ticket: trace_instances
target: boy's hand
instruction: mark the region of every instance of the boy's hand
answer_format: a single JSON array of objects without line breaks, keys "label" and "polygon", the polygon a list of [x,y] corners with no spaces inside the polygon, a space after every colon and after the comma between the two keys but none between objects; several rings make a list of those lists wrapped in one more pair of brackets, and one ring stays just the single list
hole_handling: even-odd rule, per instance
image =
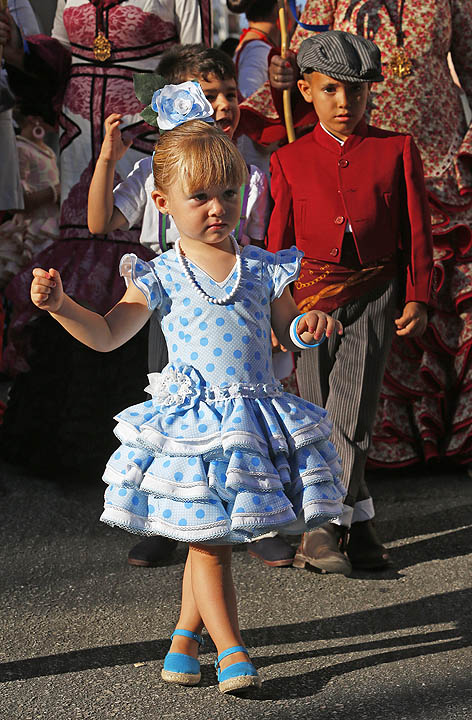
[{"label": "boy's hand", "polygon": [[331,316],[321,311],[313,310],[302,316],[298,322],[296,330],[298,335],[304,343],[309,343],[321,340],[323,334],[328,338],[335,332],[340,335],[343,333],[343,329],[342,324]]},{"label": "boy's hand", "polygon": [[271,330],[272,352],[287,352],[287,350],[279,341],[272,328]]},{"label": "boy's hand", "polygon": [[289,51],[285,59],[278,55],[274,55],[271,59],[269,67],[269,78],[271,86],[275,89],[281,91],[287,89],[291,89],[295,86],[298,75],[298,68],[296,62],[296,57],[294,53]]},{"label": "boy's hand", "polygon": [[30,293],[32,301],[38,308],[54,313],[59,310],[63,302],[65,294],[63,290],[61,278],[59,272],[52,268],[48,272],[40,268],[33,269],[33,279]]},{"label": "boy's hand", "polygon": [[396,333],[398,336],[411,337],[417,337],[422,335],[426,329],[428,321],[427,307],[424,303],[411,301],[405,304],[402,315],[394,321],[397,328]]},{"label": "boy's hand", "polygon": [[105,128],[105,134],[100,153],[99,159],[107,161],[116,164],[123,156],[130,147],[132,143],[132,139],[128,141],[124,142],[119,127],[121,121],[122,115],[118,113],[111,113],[105,120],[104,126]]}]

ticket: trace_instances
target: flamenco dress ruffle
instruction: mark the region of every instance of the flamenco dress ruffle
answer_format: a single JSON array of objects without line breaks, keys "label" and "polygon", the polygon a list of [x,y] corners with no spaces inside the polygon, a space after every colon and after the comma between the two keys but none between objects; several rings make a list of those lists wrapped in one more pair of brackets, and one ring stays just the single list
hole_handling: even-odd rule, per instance
[{"label": "flamenco dress ruffle", "polygon": [[[323,409],[282,391],[280,387],[268,389],[275,395],[257,397],[264,388],[231,385],[215,388],[208,386],[194,367],[169,365],[161,374],[150,374],[152,399],[124,410],[117,417],[116,435],[122,444],[108,461],[103,478],[108,485],[102,521],[136,533],[148,535],[158,534],[186,542],[245,543],[271,530],[281,529],[287,533],[299,533],[319,526],[340,514],[345,490],[338,478],[340,467],[337,455],[329,440],[330,424]],[[163,399],[163,387],[168,395]]]}]

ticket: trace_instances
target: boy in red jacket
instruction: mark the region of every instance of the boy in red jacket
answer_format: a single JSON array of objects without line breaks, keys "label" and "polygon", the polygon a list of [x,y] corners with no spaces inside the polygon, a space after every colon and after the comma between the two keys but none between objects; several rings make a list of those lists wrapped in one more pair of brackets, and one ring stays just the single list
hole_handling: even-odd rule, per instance
[{"label": "boy in red jacket", "polygon": [[[307,563],[322,571],[349,574],[351,567],[373,569],[385,567],[391,562],[373,527],[374,507],[364,476],[365,466],[384,368],[394,330],[401,337],[418,337],[426,328],[432,269],[432,239],[421,158],[411,136],[381,130],[366,124],[364,118],[371,82],[382,81],[380,52],[376,45],[363,37],[339,31],[329,31],[304,40],[297,58],[302,76],[297,85],[306,101],[313,104],[319,120],[313,132],[274,153],[271,163],[274,208],[268,231],[268,248],[272,253],[295,243],[305,254],[300,275],[294,287],[294,297],[302,313],[314,307],[329,312],[343,323],[344,335],[329,338],[317,352],[302,354],[296,369],[301,396],[328,409],[333,425],[332,439],[343,462],[343,483],[348,489],[343,518],[304,535],[292,564],[302,568]],[[270,539],[262,540],[266,548],[258,556],[270,555]],[[396,313],[399,302],[404,310]]]}]

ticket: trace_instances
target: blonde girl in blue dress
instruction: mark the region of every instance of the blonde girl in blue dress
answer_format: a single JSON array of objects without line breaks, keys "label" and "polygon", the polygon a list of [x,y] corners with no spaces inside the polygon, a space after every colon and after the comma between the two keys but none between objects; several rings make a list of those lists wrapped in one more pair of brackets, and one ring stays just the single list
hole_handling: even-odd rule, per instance
[{"label": "blonde girl in blue dress", "polygon": [[165,681],[195,686],[201,678],[198,651],[204,625],[218,650],[217,673],[221,692],[236,692],[260,686],[260,679],[241,640],[231,568],[232,544],[248,542],[272,530],[296,533],[319,526],[341,514],[344,489],[338,478],[340,469],[336,453],[328,438],[331,429],[324,410],[283,391],[271,368],[271,325],[285,348],[315,347],[323,337],[343,330],[330,316],[316,310],[299,317],[288,286],[298,275],[302,253],[294,249],[273,254],[250,245],[240,249],[231,234],[240,216],[240,188],[246,180],[247,166],[232,141],[208,122],[210,113],[202,104],[197,90],[180,85],[161,89],[160,121],[171,118],[156,147],[153,163],[156,188],[152,196],[159,211],[171,214],[181,234],[175,247],[147,263],[130,254],[124,256],[119,267],[128,287],[123,297],[104,317],[82,307],[63,292],[59,271],[36,268],[30,294],[34,304],[50,313],[73,337],[99,352],[109,352],[132,338],[157,308],[169,350],[169,362],[163,372],[149,375],[149,399],[118,414],[115,433],[122,444],[108,462],[103,477],[107,485],[102,521],[136,533],[167,536],[190,545],[183,578],[181,613],[161,675]]}]

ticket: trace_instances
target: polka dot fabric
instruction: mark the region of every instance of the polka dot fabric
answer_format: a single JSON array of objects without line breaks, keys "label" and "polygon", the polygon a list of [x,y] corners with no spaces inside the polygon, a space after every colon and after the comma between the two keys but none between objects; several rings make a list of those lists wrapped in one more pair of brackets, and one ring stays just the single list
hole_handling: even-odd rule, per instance
[{"label": "polka dot fabric", "polygon": [[[158,311],[169,350],[169,363],[162,373],[149,375],[151,398],[118,414],[115,433],[122,444],[108,461],[103,478],[107,484],[102,521],[142,534],[158,534],[186,542],[245,543],[271,530],[299,533],[340,515],[345,491],[339,479],[340,466],[336,452],[329,441],[330,425],[324,410],[284,391],[272,371],[270,329],[270,305],[298,275],[302,253],[295,248],[272,254],[250,245],[242,249],[242,279],[237,293],[228,304],[216,306],[204,300],[184,277],[173,249],[147,264],[130,254],[122,259],[120,270],[127,283],[132,282],[143,291],[150,308]],[[223,298],[231,292],[236,276],[234,268],[223,282],[217,282],[189,261],[192,275],[207,294]]]}]

